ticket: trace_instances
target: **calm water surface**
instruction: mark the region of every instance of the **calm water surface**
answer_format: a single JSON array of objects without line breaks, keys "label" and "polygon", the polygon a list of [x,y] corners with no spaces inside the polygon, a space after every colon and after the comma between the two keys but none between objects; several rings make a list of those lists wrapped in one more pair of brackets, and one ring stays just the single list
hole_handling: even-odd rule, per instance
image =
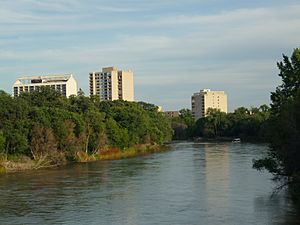
[{"label": "calm water surface", "polygon": [[233,144],[229,143],[217,144],[173,143],[171,151],[147,156],[123,160],[70,165],[66,167],[53,170],[28,172],[5,175],[0,175],[0,224],[104,224],[141,225],[145,224],[170,225],[246,225],[250,224],[275,225],[283,225],[300,224],[299,216],[297,216],[297,211],[285,197],[283,193],[271,198],[274,185],[270,180],[271,176],[267,173],[260,173],[252,168],[252,159],[261,156],[267,149],[266,145],[243,144]]}]

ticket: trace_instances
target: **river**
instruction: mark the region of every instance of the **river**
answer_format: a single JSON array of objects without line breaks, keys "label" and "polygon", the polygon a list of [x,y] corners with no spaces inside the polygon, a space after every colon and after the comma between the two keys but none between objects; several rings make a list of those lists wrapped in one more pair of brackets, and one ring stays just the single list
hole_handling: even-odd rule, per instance
[{"label": "river", "polygon": [[257,158],[266,153],[267,146],[263,145],[239,143],[200,143],[183,142],[172,143],[170,151],[145,156],[122,160],[75,164],[61,168],[0,175],[0,225],[23,224],[99,224],[142,225],[146,224],[169,225],[272,225],[285,225],[300,224],[299,214],[292,204],[286,197],[284,191],[272,197],[272,191],[274,187],[270,174],[252,169],[252,159]]}]

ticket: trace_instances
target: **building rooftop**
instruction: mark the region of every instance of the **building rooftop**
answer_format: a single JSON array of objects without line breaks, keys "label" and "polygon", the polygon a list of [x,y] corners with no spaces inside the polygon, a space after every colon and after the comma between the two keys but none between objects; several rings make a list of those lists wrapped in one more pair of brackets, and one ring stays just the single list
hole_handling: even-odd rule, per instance
[{"label": "building rooftop", "polygon": [[69,79],[74,76],[71,74],[57,74],[53,75],[49,75],[31,76],[25,76],[21,77],[16,80],[15,85],[30,84],[46,83],[50,83],[65,82],[69,80]]},{"label": "building rooftop", "polygon": [[200,90],[200,91],[193,94],[195,96],[200,95],[204,93],[204,94],[212,92],[211,93],[225,94],[225,92],[223,91],[213,91],[210,89],[204,89]]}]

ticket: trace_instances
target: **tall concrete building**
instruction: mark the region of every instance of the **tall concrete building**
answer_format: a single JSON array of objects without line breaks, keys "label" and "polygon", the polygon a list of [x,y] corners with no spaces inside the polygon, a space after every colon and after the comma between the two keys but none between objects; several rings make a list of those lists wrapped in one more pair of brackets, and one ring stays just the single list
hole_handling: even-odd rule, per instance
[{"label": "tall concrete building", "polygon": [[227,113],[227,96],[224,91],[212,91],[209,89],[204,89],[197,93],[194,93],[192,97],[191,96],[192,113],[193,117],[197,120],[200,118],[205,117],[207,114],[207,109],[209,108],[220,109],[220,111]]},{"label": "tall concrete building", "polygon": [[108,67],[106,68],[102,68],[102,72],[92,72],[89,74],[90,86],[90,96],[95,95],[100,97],[100,101],[111,100],[119,100],[134,101],[134,92],[133,75],[133,71],[125,71],[119,70],[115,67]]},{"label": "tall concrete building", "polygon": [[29,93],[38,90],[42,87],[49,87],[59,92],[63,95],[67,97],[71,95],[77,95],[77,82],[73,76],[72,74],[65,74],[61,75],[57,75],[37,76],[30,76],[22,77],[17,79],[13,86],[13,96],[17,96],[22,93],[24,92],[28,92]]}]

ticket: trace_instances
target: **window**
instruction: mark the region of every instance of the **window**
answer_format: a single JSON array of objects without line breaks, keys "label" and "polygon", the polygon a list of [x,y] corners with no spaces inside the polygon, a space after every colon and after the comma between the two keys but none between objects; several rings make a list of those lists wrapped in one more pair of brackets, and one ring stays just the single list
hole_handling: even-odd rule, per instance
[{"label": "window", "polygon": [[18,87],[14,87],[14,96],[17,96],[18,94]]}]

